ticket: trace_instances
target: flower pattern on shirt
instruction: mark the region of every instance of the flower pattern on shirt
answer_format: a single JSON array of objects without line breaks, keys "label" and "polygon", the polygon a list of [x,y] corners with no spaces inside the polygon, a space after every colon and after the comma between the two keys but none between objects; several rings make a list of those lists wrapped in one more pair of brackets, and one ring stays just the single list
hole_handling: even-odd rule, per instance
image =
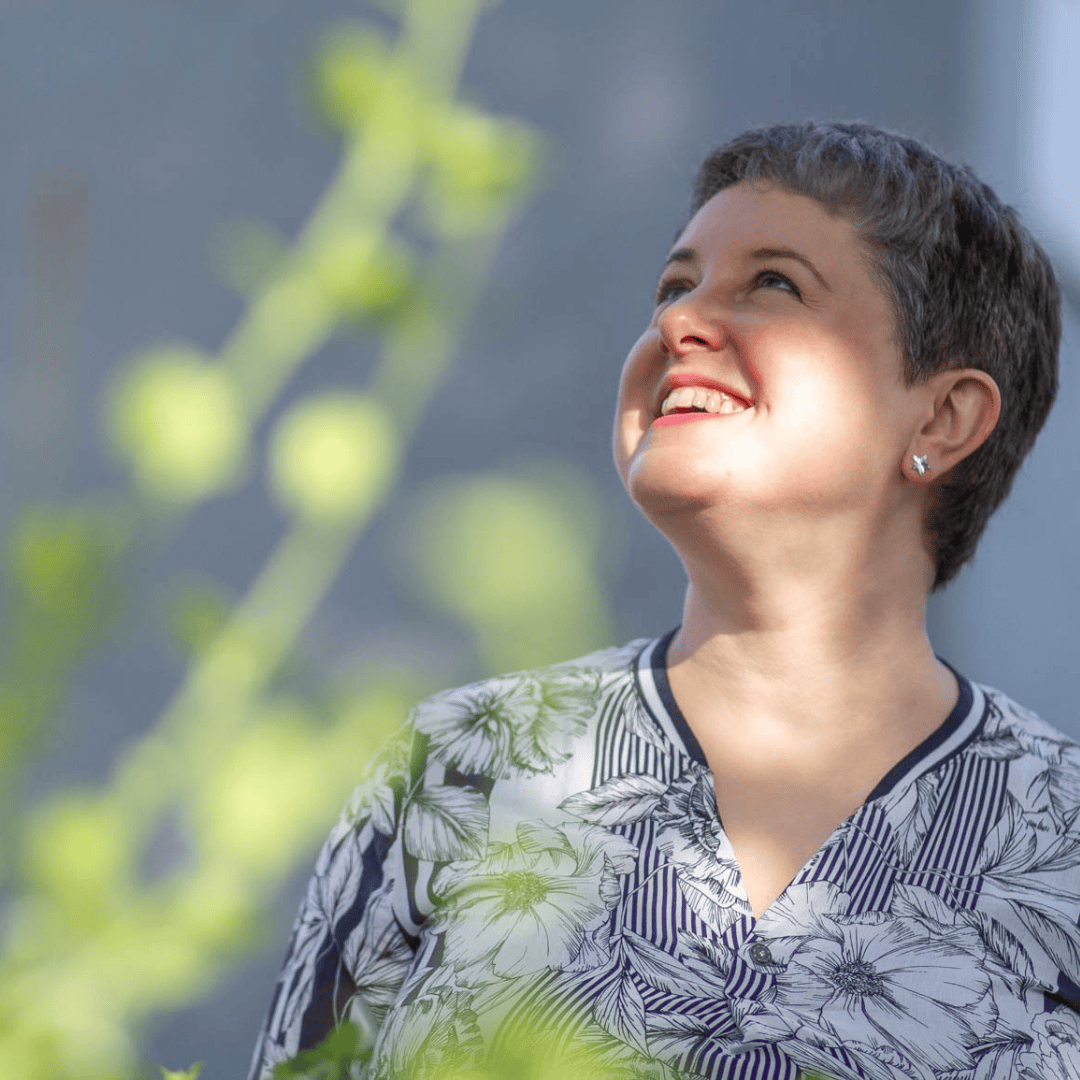
[{"label": "flower pattern on shirt", "polygon": [[586,1054],[593,1077],[795,1079],[811,1071],[836,1080],[1070,1080],[1080,1077],[1080,747],[999,692],[959,680],[962,695],[952,716],[835,831],[770,908],[755,919],[717,810],[713,778],[667,687],[663,655],[670,637],[602,652],[555,668],[492,679],[424,701],[373,768],[326,843],[296,923],[285,967],[253,1062],[253,1078],[322,1039],[335,1023],[354,1022],[375,1047],[364,1077],[422,1080],[451,1065],[470,1070],[499,1057],[533,1063],[549,1053]]},{"label": "flower pattern on shirt", "polygon": [[632,867],[637,852],[628,842],[602,829],[573,820],[558,827],[536,822],[519,824],[516,843],[492,845],[484,859],[451,863],[440,871],[433,885],[442,902],[431,925],[433,932],[445,932],[443,962],[459,968],[475,965],[488,966],[498,975],[521,975],[565,965],[579,952],[586,933],[606,917],[620,892],[616,877]]}]

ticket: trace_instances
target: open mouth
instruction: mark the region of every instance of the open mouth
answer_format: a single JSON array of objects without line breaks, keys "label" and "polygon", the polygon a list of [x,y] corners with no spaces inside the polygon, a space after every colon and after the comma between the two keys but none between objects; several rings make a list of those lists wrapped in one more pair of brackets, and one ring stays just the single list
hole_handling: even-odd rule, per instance
[{"label": "open mouth", "polygon": [[662,403],[655,423],[667,422],[672,423],[684,420],[710,416],[729,415],[745,411],[749,407],[747,403],[737,399],[726,392],[701,386],[683,386],[672,390]]}]

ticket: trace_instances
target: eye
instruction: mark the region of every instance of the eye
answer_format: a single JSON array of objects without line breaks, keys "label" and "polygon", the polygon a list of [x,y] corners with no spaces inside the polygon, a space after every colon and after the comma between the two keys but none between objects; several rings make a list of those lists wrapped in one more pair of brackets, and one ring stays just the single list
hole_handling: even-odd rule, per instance
[{"label": "eye", "polygon": [[655,304],[658,306],[666,301],[690,291],[694,288],[694,284],[684,279],[670,278],[660,282],[655,299]]},{"label": "eye", "polygon": [[786,291],[791,291],[797,298],[802,296],[797,286],[786,276],[774,270],[766,269],[757,274],[754,280],[754,285],[779,285]]}]

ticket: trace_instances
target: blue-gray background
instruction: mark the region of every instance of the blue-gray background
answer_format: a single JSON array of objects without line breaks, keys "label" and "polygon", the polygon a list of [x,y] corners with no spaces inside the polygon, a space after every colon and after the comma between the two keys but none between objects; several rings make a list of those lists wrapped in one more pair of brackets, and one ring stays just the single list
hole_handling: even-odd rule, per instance
[{"label": "blue-gray background", "polygon": [[[683,580],[675,557],[625,499],[610,464],[609,431],[617,376],[624,353],[649,317],[654,275],[685,209],[691,172],[711,146],[751,125],[804,118],[860,119],[921,136],[946,155],[966,161],[1027,216],[1071,277],[1080,235],[1061,172],[1077,165],[1071,106],[1080,89],[1066,67],[1079,27],[1074,0],[767,0],[757,3],[698,0],[505,0],[482,20],[464,76],[468,92],[493,111],[524,117],[549,134],[555,149],[547,184],[508,237],[457,369],[410,449],[407,487],[435,477],[554,456],[590,473],[610,528],[617,641],[664,631],[679,619]],[[95,428],[96,405],[106,371],[133,350],[164,338],[184,338],[214,350],[240,313],[240,302],[212,276],[212,239],[232,219],[259,218],[292,235],[334,170],[339,148],[303,104],[303,68],[319,33],[366,12],[359,0],[0,0],[0,312],[6,513],[26,492],[95,492],[118,482]],[[1060,399],[1008,502],[991,524],[974,565],[931,605],[931,633],[938,651],[975,678],[997,686],[1076,737],[1080,730],[1071,684],[1080,625],[1075,535],[1080,518],[1080,443],[1075,311],[1067,306]],[[179,658],[149,633],[131,635],[81,679],[63,731],[30,783],[34,789],[77,778],[103,780],[119,745],[150,725],[179,677]],[[454,629],[417,607],[400,585],[383,573],[385,526],[365,539],[306,641],[322,663],[337,671],[389,651],[454,674],[471,662]],[[151,1053],[175,1068],[202,1057],[209,1077],[242,1075],[303,881],[297,878],[279,904],[276,943],[203,1006],[164,1021],[151,1032]],[[153,607],[157,580],[178,568],[202,569],[239,593],[269,551],[282,525],[255,485],[250,492],[205,506],[137,585]],[[363,344],[339,341],[321,352],[291,389],[362,382],[369,362]]]}]

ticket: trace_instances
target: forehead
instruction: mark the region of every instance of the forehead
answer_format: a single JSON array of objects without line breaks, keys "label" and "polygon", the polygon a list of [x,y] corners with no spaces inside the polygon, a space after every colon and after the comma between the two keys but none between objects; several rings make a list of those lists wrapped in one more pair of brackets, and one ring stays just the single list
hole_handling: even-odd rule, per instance
[{"label": "forehead", "polygon": [[837,273],[849,264],[852,270],[865,269],[868,253],[853,221],[846,215],[832,212],[815,199],[767,181],[758,180],[736,184],[719,191],[695,213],[676,241],[675,248],[692,247],[700,257],[738,257],[758,248],[791,247],[803,251],[817,266],[828,265]]},{"label": "forehead", "polygon": [[[795,270],[795,278],[802,289],[805,302],[838,324],[883,336],[894,348],[900,348],[897,313],[876,272],[873,253],[860,236],[854,220],[846,214],[833,212],[815,199],[765,180],[735,184],[717,193],[698,210],[677,239],[673,251],[678,262],[696,263],[701,274],[736,278],[771,262],[774,255],[786,252],[790,258],[777,262],[785,274]],[[790,259],[794,252],[812,266],[813,270]]]}]

